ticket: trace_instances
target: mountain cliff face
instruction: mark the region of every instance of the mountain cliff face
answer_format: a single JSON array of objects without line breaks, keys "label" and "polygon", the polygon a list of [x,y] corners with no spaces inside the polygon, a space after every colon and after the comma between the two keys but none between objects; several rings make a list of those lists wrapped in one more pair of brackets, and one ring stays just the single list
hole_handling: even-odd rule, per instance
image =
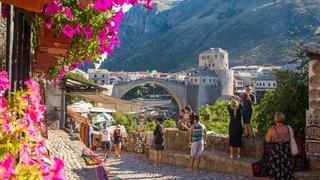
[{"label": "mountain cliff face", "polygon": [[198,54],[212,47],[220,47],[228,51],[231,65],[268,64],[282,64],[292,60],[291,51],[293,44],[299,40],[307,40],[311,39],[316,29],[320,24],[320,1],[316,0],[185,0],[180,3],[162,0],[156,2],[154,10],[149,11],[141,7],[136,7],[132,8],[127,12],[126,17],[120,29],[120,37],[122,41],[121,47],[115,50],[103,67],[113,70],[125,70],[129,71],[158,69],[160,71],[174,71],[188,68],[197,64]]}]

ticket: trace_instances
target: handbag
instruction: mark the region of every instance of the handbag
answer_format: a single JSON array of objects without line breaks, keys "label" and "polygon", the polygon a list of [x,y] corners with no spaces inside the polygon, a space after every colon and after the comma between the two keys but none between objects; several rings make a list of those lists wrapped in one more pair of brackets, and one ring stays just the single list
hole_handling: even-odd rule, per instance
[{"label": "handbag", "polygon": [[290,135],[290,147],[292,155],[297,155],[299,152],[294,136],[294,134],[292,129],[289,125],[288,127]]}]

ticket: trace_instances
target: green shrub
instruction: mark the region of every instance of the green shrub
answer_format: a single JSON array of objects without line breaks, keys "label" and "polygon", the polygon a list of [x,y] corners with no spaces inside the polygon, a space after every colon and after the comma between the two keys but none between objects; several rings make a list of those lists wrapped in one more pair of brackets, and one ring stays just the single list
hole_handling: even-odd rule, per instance
[{"label": "green shrub", "polygon": [[176,128],[176,121],[174,119],[168,118],[164,120],[163,123],[163,127],[166,128]]},{"label": "green shrub", "polygon": [[155,129],[157,124],[155,120],[150,120],[152,121],[148,121],[145,125],[145,131],[149,132],[153,132]]},{"label": "green shrub", "polygon": [[304,132],[306,117],[306,111],[308,108],[308,81],[306,73],[300,73],[289,71],[278,71],[277,74],[277,89],[274,91],[267,91],[264,97],[258,105],[256,106],[253,117],[253,121],[256,123],[257,135],[260,136],[264,136],[269,128],[274,125],[273,118],[275,112],[283,112],[286,116],[286,120],[285,124],[289,125],[294,129],[295,133],[298,137],[304,137]]},{"label": "green shrub", "polygon": [[207,105],[203,106],[200,110],[200,114],[201,122],[206,126],[207,130],[212,131],[219,134],[227,134],[228,132],[229,118],[229,114],[227,110],[228,101],[224,100],[219,100],[213,105]]},{"label": "green shrub", "polygon": [[133,116],[129,114],[125,114],[121,112],[115,112],[117,113],[113,113],[113,117],[115,121],[115,125],[123,125],[129,133],[130,132],[135,132],[136,130],[136,123]]}]

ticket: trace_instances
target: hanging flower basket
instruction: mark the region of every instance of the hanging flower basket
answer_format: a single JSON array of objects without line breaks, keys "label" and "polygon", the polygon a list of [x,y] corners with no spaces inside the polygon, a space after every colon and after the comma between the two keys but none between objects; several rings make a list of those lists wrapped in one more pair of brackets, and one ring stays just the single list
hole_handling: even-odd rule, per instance
[{"label": "hanging flower basket", "polygon": [[[103,55],[109,55],[113,52],[115,45],[120,45],[120,41],[118,35],[119,26],[125,14],[122,9],[125,4],[133,5],[142,4],[151,9],[151,4],[152,0],[69,0],[54,0],[45,6],[42,13],[36,19],[34,23],[34,29],[39,35],[39,32],[45,32],[43,36],[39,36],[37,43],[34,47],[38,47],[36,51],[36,61],[35,70],[43,71],[47,72],[49,78],[57,81],[61,79],[67,71],[71,70],[81,65],[85,62],[97,62],[101,61]],[[53,34],[59,36],[47,36],[47,32]],[[66,37],[69,41],[65,39]]]},{"label": "hanging flower basket", "polygon": [[16,7],[17,7],[30,11],[34,12],[38,12],[38,13],[42,12],[43,6],[52,0],[1,0],[1,2],[6,4],[10,4]]}]

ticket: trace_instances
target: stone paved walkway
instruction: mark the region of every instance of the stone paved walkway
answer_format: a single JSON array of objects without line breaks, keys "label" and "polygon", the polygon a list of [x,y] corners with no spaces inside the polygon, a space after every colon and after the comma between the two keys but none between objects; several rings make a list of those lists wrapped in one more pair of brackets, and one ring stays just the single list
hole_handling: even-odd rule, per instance
[{"label": "stone paved walkway", "polygon": [[63,131],[57,130],[49,130],[48,134],[49,138],[47,142],[48,147],[52,157],[56,156],[60,158],[64,161],[65,165],[65,169],[66,175],[67,180],[77,180],[81,179],[86,180],[96,180],[96,178],[94,166],[86,166],[85,162],[84,161],[81,157],[82,151],[85,147],[83,143],[81,141],[77,140],[71,141],[68,135],[68,134]]},{"label": "stone paved walkway", "polygon": [[[110,159],[105,163],[109,168],[112,174],[122,179],[143,180],[169,180],[173,179],[208,180],[244,180],[249,178],[218,173],[202,171],[198,171],[190,172],[184,168],[180,168],[168,165],[162,165],[155,167],[152,162],[149,161],[146,156],[137,154],[123,153],[121,160],[114,159],[112,154]],[[95,180],[96,178],[94,166],[86,166],[81,156],[82,151],[85,146],[78,140],[72,141],[64,131],[50,130],[49,133],[48,147],[52,156],[57,156],[64,160],[67,179],[72,180],[80,179],[87,180]],[[97,154],[102,157],[102,152],[97,150]]]},{"label": "stone paved walkway", "polygon": [[204,171],[197,171],[191,172],[186,169],[173,166],[167,165],[154,166],[144,155],[123,153],[121,161],[111,158],[106,162],[111,172],[118,177],[124,179],[129,179],[133,180],[137,179],[150,180],[170,180],[174,179],[207,180],[244,180],[249,178],[244,177],[228,175],[226,174],[216,173]]}]

